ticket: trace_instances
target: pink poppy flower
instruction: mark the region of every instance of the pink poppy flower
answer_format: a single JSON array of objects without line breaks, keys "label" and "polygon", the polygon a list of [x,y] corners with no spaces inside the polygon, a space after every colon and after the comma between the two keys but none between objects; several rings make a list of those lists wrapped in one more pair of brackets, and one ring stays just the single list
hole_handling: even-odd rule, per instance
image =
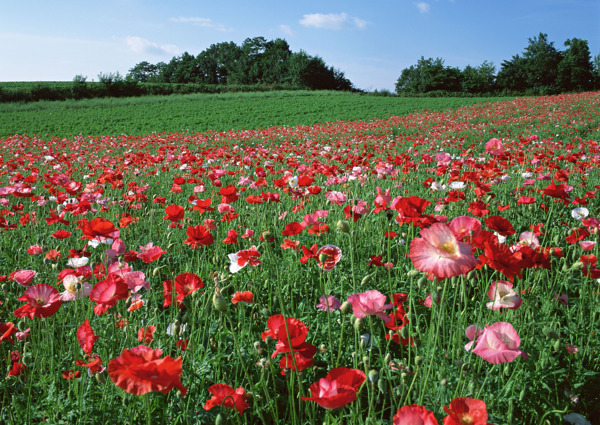
[{"label": "pink poppy flower", "polygon": [[62,282],[65,289],[65,291],[60,294],[60,299],[63,301],[71,301],[79,299],[83,297],[87,297],[91,294],[92,286],[87,282],[83,282],[81,277],[79,277],[73,274],[69,274],[64,277]]},{"label": "pink poppy flower", "polygon": [[340,300],[338,300],[335,296],[331,295],[324,295],[319,298],[320,303],[316,305],[316,307],[324,311],[326,311],[331,312],[340,308],[341,306]]},{"label": "pink poppy flower", "polygon": [[589,241],[585,240],[587,241],[579,241],[580,247],[581,247],[583,251],[589,251],[595,248],[596,242],[594,241]]},{"label": "pink poppy flower", "polygon": [[482,227],[480,220],[473,217],[465,216],[460,216],[455,218],[448,223],[448,226],[453,233],[459,241],[464,242],[469,242],[480,234]]},{"label": "pink poppy flower", "polygon": [[444,224],[440,223],[435,223],[429,228],[425,228],[420,231],[421,238],[416,238],[411,242],[410,249],[410,257],[412,262],[416,269],[428,273],[430,277],[434,276],[439,280],[450,277],[464,274],[472,270],[479,264],[479,260],[473,257],[472,251],[472,245],[468,243],[459,242],[450,228]]},{"label": "pink poppy flower", "polygon": [[31,320],[35,317],[45,318],[54,315],[58,310],[62,304],[58,291],[49,285],[45,284],[37,284],[27,288],[22,296],[17,299],[28,303],[13,312],[17,318],[29,317]]},{"label": "pink poppy flower", "polygon": [[31,270],[18,270],[14,275],[14,281],[18,283],[19,285],[27,287],[31,284],[37,273],[35,271]]},{"label": "pink poppy flower", "polygon": [[425,407],[414,404],[405,406],[404,406],[397,411],[393,418],[393,425],[439,425],[433,413],[425,408]]},{"label": "pink poppy flower", "polygon": [[465,345],[465,347],[464,347],[466,351],[470,351],[477,338],[483,334],[483,331],[479,326],[475,325],[469,325],[466,330],[465,333],[470,342]]},{"label": "pink poppy flower", "polygon": [[332,245],[327,245],[322,247],[317,251],[316,255],[318,262],[319,267],[326,271],[332,270],[335,266],[342,258],[342,254],[341,249],[336,246]]},{"label": "pink poppy flower", "polygon": [[497,364],[511,362],[519,356],[526,358],[527,356],[523,351],[518,349],[520,343],[520,339],[516,331],[509,322],[498,322],[484,328],[483,332],[475,341],[476,345],[472,352],[491,364]]},{"label": "pink poppy flower", "polygon": [[486,305],[489,309],[496,310],[503,308],[515,310],[519,308],[523,300],[518,295],[518,294],[513,288],[513,284],[507,281],[494,281],[490,286],[488,292],[488,298],[494,301],[486,303]]},{"label": "pink poppy flower", "polygon": [[363,318],[370,315],[375,315],[385,321],[383,322],[388,322],[393,319],[382,310],[394,307],[390,304],[385,304],[387,297],[376,290],[370,290],[365,292],[354,294],[348,297],[347,300],[352,306],[354,316],[358,318]]},{"label": "pink poppy flower", "polygon": [[337,191],[330,191],[326,193],[326,199],[331,203],[336,205],[340,205],[343,204],[347,202],[347,195],[341,192]]},{"label": "pink poppy flower", "polygon": [[304,401],[313,401],[326,409],[333,409],[342,407],[356,400],[357,393],[361,386],[366,380],[365,373],[357,369],[351,369],[344,367],[338,367],[330,371],[325,378],[322,378],[310,386],[311,397],[300,397]]},{"label": "pink poppy flower", "polygon": [[566,345],[566,349],[568,353],[573,354],[577,353],[579,352],[578,348],[572,345]]},{"label": "pink poppy flower", "polygon": [[498,139],[496,138],[491,138],[485,145],[485,152],[490,154],[493,155],[498,155],[502,154],[504,150],[504,146],[502,142]]}]

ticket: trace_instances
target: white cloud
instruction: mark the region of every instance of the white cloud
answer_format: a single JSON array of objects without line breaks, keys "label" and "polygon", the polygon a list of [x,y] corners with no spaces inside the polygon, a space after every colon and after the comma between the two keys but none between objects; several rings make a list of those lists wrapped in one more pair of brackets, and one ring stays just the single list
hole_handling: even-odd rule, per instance
[{"label": "white cloud", "polygon": [[425,2],[416,2],[415,5],[419,10],[420,13],[428,13],[430,10],[431,6],[429,3]]},{"label": "white cloud", "polygon": [[349,17],[346,13],[332,14],[334,13],[328,14],[315,13],[313,14],[304,14],[302,19],[299,21],[301,25],[309,27],[337,30],[341,30],[345,25],[349,23],[359,29],[365,28],[368,23],[360,18],[354,17]]},{"label": "white cloud", "polygon": [[279,30],[284,34],[289,36],[293,36],[294,34],[294,33],[290,26],[283,24],[282,23],[279,27]]},{"label": "white cloud", "polygon": [[175,45],[167,44],[161,44],[155,43],[141,37],[133,36],[128,36],[125,41],[130,50],[136,53],[144,53],[158,55],[160,56],[165,55],[175,55],[179,53],[179,49]]},{"label": "white cloud", "polygon": [[181,17],[171,18],[170,21],[172,22],[190,24],[206,28],[208,28],[223,32],[232,31],[232,29],[225,27],[225,25],[213,22],[210,18],[200,17],[185,17],[179,16]]}]

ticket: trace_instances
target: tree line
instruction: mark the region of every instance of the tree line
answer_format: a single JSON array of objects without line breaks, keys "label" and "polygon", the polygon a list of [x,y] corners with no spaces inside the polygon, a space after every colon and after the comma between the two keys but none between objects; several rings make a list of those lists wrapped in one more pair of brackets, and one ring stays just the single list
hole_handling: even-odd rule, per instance
[{"label": "tree line", "polygon": [[320,56],[310,56],[305,51],[292,52],[286,40],[278,38],[269,41],[262,37],[247,38],[240,46],[233,42],[223,42],[212,45],[195,56],[187,52],[172,58],[168,63],[162,62],[152,64],[146,61],[140,62],[130,69],[127,78],[142,83],[187,83],[214,85],[277,85],[303,89],[338,90],[353,90],[353,85],[340,70],[327,65]]},{"label": "tree line", "polygon": [[559,50],[548,39],[547,34],[541,33],[537,37],[529,38],[529,44],[521,54],[514,55],[511,59],[503,61],[498,72],[492,62],[485,61],[477,67],[468,65],[462,70],[455,67],[445,66],[442,58],[420,58],[417,64],[403,70],[396,83],[396,93],[400,95],[434,95],[463,94],[467,95],[496,94],[510,95],[519,94],[545,95],[566,92],[587,91],[600,88],[600,53],[592,59],[587,41],[576,38],[565,40],[565,50]]}]

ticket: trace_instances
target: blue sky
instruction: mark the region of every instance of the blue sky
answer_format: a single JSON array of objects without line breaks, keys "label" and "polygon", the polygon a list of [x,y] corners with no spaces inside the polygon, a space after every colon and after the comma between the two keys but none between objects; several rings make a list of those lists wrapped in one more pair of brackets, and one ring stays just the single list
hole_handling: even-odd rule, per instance
[{"label": "blue sky", "polygon": [[392,89],[402,70],[416,63],[421,56],[443,58],[446,65],[462,68],[467,65],[477,66],[485,60],[493,61],[499,70],[501,62],[523,52],[529,39],[543,32],[562,51],[566,39],[577,37],[588,41],[592,56],[600,53],[600,0],[344,0],[299,1],[271,0],[170,1],[114,0],[93,1],[0,0],[0,81],[70,81],[77,73],[97,81],[97,74],[118,71],[124,75],[136,64],[144,60],[153,63],[169,60],[185,51],[195,55],[215,43],[230,41],[240,44],[248,37],[263,36],[267,39],[285,38],[293,51],[305,50],[308,54],[321,56],[326,63],[343,71],[356,87],[367,90]]}]

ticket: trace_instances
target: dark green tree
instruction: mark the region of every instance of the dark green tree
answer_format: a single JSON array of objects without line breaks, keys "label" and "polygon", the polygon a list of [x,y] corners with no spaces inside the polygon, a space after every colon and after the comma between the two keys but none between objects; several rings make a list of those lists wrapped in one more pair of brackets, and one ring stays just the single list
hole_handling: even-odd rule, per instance
[{"label": "dark green tree", "polygon": [[462,91],[469,93],[490,93],[493,89],[495,78],[495,67],[493,63],[485,61],[478,67],[474,67],[467,65],[462,72]]},{"label": "dark green tree", "polygon": [[461,91],[462,73],[458,68],[445,66],[443,59],[439,58],[434,59],[421,57],[416,65],[403,70],[396,83],[396,92],[399,94],[403,93],[408,94],[420,94],[435,91],[445,91],[454,92]]},{"label": "dark green tree", "polygon": [[592,65],[591,56],[587,41],[576,38],[566,40],[565,45],[567,48],[561,61],[558,66],[557,81],[559,88],[563,91],[582,91],[591,90],[594,86],[593,63]]},{"label": "dark green tree", "polygon": [[130,69],[127,75],[130,78],[139,82],[147,82],[154,81],[158,77],[159,71],[159,67],[146,61],[142,61]]},{"label": "dark green tree", "polygon": [[231,74],[235,72],[236,63],[239,61],[242,54],[241,48],[233,42],[225,42],[214,44],[199,54],[196,59],[199,70],[201,82],[208,84],[227,84],[231,78]]},{"label": "dark green tree", "polygon": [[497,75],[496,80],[496,86],[497,88],[506,92],[524,92],[528,86],[527,77],[527,72],[525,66],[525,59],[515,54],[510,60],[506,60],[502,62],[500,70]]},{"label": "dark green tree", "polygon": [[523,53],[524,65],[528,87],[543,93],[551,93],[557,90],[557,86],[558,66],[562,58],[561,54],[554,46],[554,42],[549,42],[547,34],[540,33],[538,37],[529,38],[529,44]]},{"label": "dark green tree", "polygon": [[262,71],[262,76],[260,82],[268,84],[277,83],[285,83],[289,82],[289,69],[288,71],[290,57],[292,54],[289,45],[285,40],[279,38],[266,43],[264,52],[261,57],[260,64]]}]

